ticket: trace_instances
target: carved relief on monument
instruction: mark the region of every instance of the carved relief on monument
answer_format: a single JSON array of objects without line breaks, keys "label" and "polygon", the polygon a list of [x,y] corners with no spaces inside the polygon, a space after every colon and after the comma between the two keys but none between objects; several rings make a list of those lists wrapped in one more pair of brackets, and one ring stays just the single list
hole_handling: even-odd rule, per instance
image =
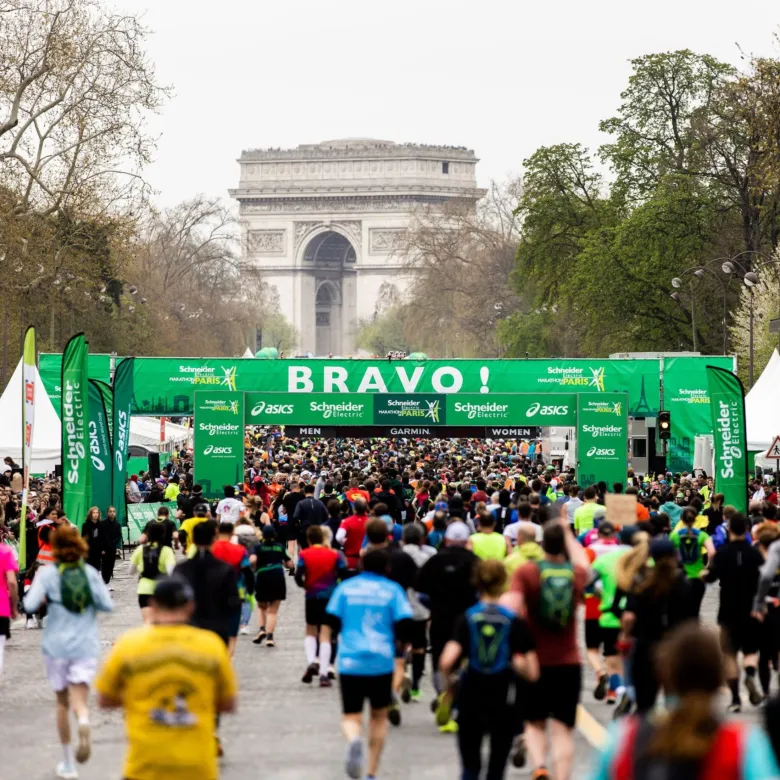
[{"label": "carved relief on monument", "polygon": [[362,222],[359,220],[344,220],[342,221],[334,222],[333,225],[340,228],[348,234],[349,238],[356,250],[361,250],[362,246]]},{"label": "carved relief on monument", "polygon": [[285,230],[255,230],[247,232],[247,248],[250,253],[259,254],[284,254]]},{"label": "carved relief on monument", "polygon": [[403,229],[390,229],[376,228],[370,230],[370,250],[372,254],[385,253],[392,253],[402,248],[406,239],[406,231]]},{"label": "carved relief on monument", "polygon": [[377,296],[375,308],[375,316],[381,316],[389,309],[396,305],[400,300],[400,294],[396,285],[389,282],[383,282],[380,286]]},{"label": "carved relief on monument", "polygon": [[295,222],[294,227],[295,243],[296,247],[301,245],[306,239],[309,233],[324,224],[320,221],[306,221],[302,222]]},{"label": "carved relief on monument", "polygon": [[[275,201],[241,203],[241,214],[280,212],[298,212],[302,213],[321,212],[364,212],[391,211],[408,212],[410,208],[410,200],[401,198],[364,199],[360,198],[344,199],[297,200],[287,199],[280,201]],[[429,202],[423,198],[419,198],[416,202]]]}]

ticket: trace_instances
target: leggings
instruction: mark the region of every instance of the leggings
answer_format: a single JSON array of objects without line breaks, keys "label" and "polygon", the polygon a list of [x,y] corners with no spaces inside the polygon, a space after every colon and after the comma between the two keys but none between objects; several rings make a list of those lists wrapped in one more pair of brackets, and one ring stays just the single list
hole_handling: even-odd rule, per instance
[{"label": "leggings", "polygon": [[660,684],[655,669],[653,655],[655,644],[645,639],[636,639],[633,649],[631,660],[633,683],[635,690],[637,711],[640,715],[648,712],[653,709],[660,690]]},{"label": "leggings", "polygon": [[458,741],[462,767],[462,780],[479,780],[482,766],[481,751],[484,736],[490,736],[490,753],[485,780],[503,780],[508,760],[516,730],[512,711],[507,708],[492,711],[487,718],[483,712],[494,708],[476,705],[472,703],[465,712],[461,711],[458,721],[459,726]]},{"label": "leggings", "polygon": [[769,695],[772,669],[778,670],[778,632],[780,632],[780,608],[769,606],[765,618],[760,627],[760,633],[758,671],[760,683],[765,694]]}]

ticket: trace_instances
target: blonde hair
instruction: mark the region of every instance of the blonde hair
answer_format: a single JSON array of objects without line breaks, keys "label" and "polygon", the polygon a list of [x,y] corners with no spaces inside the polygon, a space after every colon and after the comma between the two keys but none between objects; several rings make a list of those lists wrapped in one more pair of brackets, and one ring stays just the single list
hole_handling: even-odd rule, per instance
[{"label": "blonde hair", "polygon": [[507,573],[502,561],[490,559],[479,561],[475,569],[474,576],[474,584],[481,595],[485,595],[493,597],[501,596],[505,589]]},{"label": "blonde hair", "polygon": [[640,574],[647,566],[649,555],[649,535],[644,532],[639,532],[632,537],[633,549],[618,559],[616,566],[616,578],[619,589],[627,593],[631,592]]}]

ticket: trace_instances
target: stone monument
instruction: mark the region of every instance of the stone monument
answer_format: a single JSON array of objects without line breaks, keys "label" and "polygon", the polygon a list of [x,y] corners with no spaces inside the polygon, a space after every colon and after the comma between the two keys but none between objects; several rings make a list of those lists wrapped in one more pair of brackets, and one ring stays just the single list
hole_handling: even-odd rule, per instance
[{"label": "stone monument", "polygon": [[400,298],[412,278],[399,248],[416,210],[457,198],[473,205],[485,192],[477,188],[475,168],[478,161],[473,151],[458,147],[403,144],[370,139],[347,139],[300,146],[291,150],[269,149],[244,151],[239,159],[240,182],[229,194],[239,202],[246,271],[260,274],[264,281],[278,292],[282,312],[301,334],[297,352],[318,356],[355,354],[354,337],[358,321],[369,319]]}]

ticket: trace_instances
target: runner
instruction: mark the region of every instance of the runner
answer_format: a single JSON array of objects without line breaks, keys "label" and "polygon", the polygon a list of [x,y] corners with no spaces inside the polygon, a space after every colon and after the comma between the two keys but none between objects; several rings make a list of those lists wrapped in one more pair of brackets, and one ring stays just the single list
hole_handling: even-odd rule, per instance
[{"label": "runner", "polygon": [[366,526],[369,519],[367,502],[359,496],[353,500],[353,514],[346,518],[341,524],[336,534],[336,540],[341,546],[349,569],[354,572],[358,569],[363,543],[366,533]]},{"label": "runner", "polygon": [[[327,624],[323,637],[326,642],[331,640],[333,632],[338,631],[340,635],[338,669],[342,698],[343,730],[347,743],[346,772],[350,778],[362,778],[365,748],[362,738],[362,715],[365,699],[370,703],[369,742],[366,780],[376,779],[387,730],[387,715],[392,695],[392,682],[396,642],[408,640],[411,630],[412,611],[402,587],[388,579],[389,561],[385,552],[369,551],[362,559],[363,573],[342,582],[335,590],[326,608]],[[366,624],[372,627],[369,635],[365,630]]]},{"label": "runner", "polygon": [[250,560],[246,548],[242,545],[232,541],[234,533],[234,523],[226,521],[219,523],[217,540],[212,546],[211,551],[214,557],[230,565],[233,569],[238,587],[240,604],[230,618],[229,642],[228,649],[231,659],[234,654],[241,622],[241,614],[246,595],[246,582],[245,571],[249,570]]},{"label": "runner", "polygon": [[143,622],[147,623],[151,621],[152,611],[150,601],[157,581],[160,577],[172,574],[176,565],[175,556],[170,546],[164,545],[165,527],[163,523],[155,521],[149,522],[145,536],[147,541],[135,548],[130,560],[130,574],[140,573],[139,579],[136,591]]},{"label": "runner", "polygon": [[507,608],[499,605],[499,599],[504,591],[507,577],[505,569],[499,561],[487,559],[479,562],[475,572],[479,601],[476,605],[468,609],[455,628],[455,637],[446,644],[440,660],[440,672],[446,678],[455,672],[461,659],[467,662],[466,670],[460,678],[457,693],[459,717],[458,741],[462,767],[462,778],[479,780],[481,769],[481,750],[484,737],[490,736],[490,752],[486,780],[502,780],[517,728],[518,716],[516,702],[525,693],[515,679],[515,675],[530,681],[538,680],[539,664],[533,639],[526,623]]},{"label": "runner", "polygon": [[[200,502],[192,505],[192,516],[182,522],[179,531],[179,539],[184,547],[188,556],[194,553],[196,546],[194,539],[194,528],[210,520],[210,510],[208,505],[204,503]],[[158,518],[161,516],[158,511]]]},{"label": "runner", "polygon": [[216,513],[216,518],[218,522],[228,522],[234,524],[237,522],[243,509],[243,503],[235,497],[236,493],[235,487],[231,486],[225,486],[224,491],[224,498],[217,504]]},{"label": "runner", "polygon": [[715,548],[711,539],[706,531],[695,527],[697,516],[696,509],[686,508],[683,512],[681,518],[682,527],[671,534],[669,539],[678,551],[686,575],[692,582],[692,596],[694,600],[694,616],[698,619],[705,590],[705,586],[701,579],[701,572],[705,569],[704,556],[706,552],[710,559],[715,555]]},{"label": "runner", "polygon": [[[307,664],[307,668],[302,679],[303,683],[310,684],[316,675],[320,677],[320,687],[331,687],[330,667],[332,656],[332,648],[330,639],[325,640],[325,610],[339,580],[345,575],[347,570],[345,559],[340,553],[325,546],[322,526],[312,525],[307,532],[307,548],[301,551],[295,574],[296,583],[305,590],[305,631],[304,646]],[[319,641],[319,653],[317,646]]]},{"label": "runner", "polygon": [[262,527],[262,541],[256,545],[250,559],[250,563],[255,572],[255,596],[258,610],[259,630],[252,643],[259,645],[265,641],[268,647],[276,647],[274,635],[280,605],[286,598],[286,583],[284,577],[284,567],[292,571],[293,565],[289,553],[282,542],[278,540],[276,529],[273,525],[267,525]]},{"label": "runner", "polygon": [[124,634],[111,649],[97,680],[98,704],[104,709],[123,709],[128,747],[122,776],[136,780],[157,780],[161,778],[197,778],[201,780],[218,780],[217,751],[213,737],[215,719],[222,713],[234,712],[236,707],[237,683],[224,642],[212,632],[190,625],[195,613],[194,592],[189,584],[178,578],[166,578],[156,583],[151,603],[153,618],[149,625],[131,630]]},{"label": "runner", "polygon": [[583,504],[574,511],[574,531],[577,536],[590,530],[598,525],[598,521],[606,515],[606,508],[598,503],[598,493],[595,486],[587,486],[583,493]]},{"label": "runner", "polygon": [[[511,588],[502,598],[502,603],[527,620],[536,647],[540,665],[540,679],[530,687],[526,708],[526,743],[533,765],[534,780],[553,776],[558,780],[566,780],[570,777],[574,753],[574,744],[572,735],[579,701],[582,677],[576,630],[576,606],[582,599],[589,573],[587,557],[569,528],[564,506],[561,517],[545,523],[542,544],[546,557],[541,563],[529,562],[515,572]],[[553,775],[546,769],[548,748],[553,764]],[[548,721],[550,726],[549,743],[546,732]]]},{"label": "runner", "polygon": [[[96,673],[100,648],[97,618],[98,611],[111,611],[113,607],[109,592],[98,571],[84,562],[88,549],[86,542],[75,527],[63,524],[49,537],[54,563],[39,570],[24,600],[24,610],[30,615],[47,602],[48,608],[41,648],[44,656],[48,680],[56,696],[56,716],[58,733],[63,752],[63,761],[56,766],[56,776],[65,780],[75,780],[79,777],[74,763],[85,763],[91,755],[91,734],[88,707],[89,687]],[[78,742],[75,753],[71,745],[70,713],[72,709],[78,724]]]},{"label": "runner", "polygon": [[18,610],[18,603],[19,599],[17,574],[19,570],[19,565],[13,550],[9,545],[0,542],[0,676],[2,676],[6,640],[10,638],[10,630],[11,622],[19,617]]},{"label": "runner", "polygon": [[503,560],[512,550],[512,542],[496,530],[496,520],[493,514],[483,510],[477,515],[478,531],[470,537],[467,548],[472,550],[480,560]]},{"label": "runner", "polygon": [[700,573],[705,582],[720,581],[720,603],[717,619],[721,634],[721,647],[724,654],[726,679],[732,695],[732,701],[728,708],[729,713],[741,712],[741,699],[739,687],[739,675],[738,654],[742,651],[746,686],[751,704],[758,707],[764,700],[756,681],[757,654],[759,645],[759,623],[752,614],[758,587],[759,572],[764,563],[762,554],[746,540],[747,520],[743,514],[737,513],[729,520],[729,542],[719,549],[710,563],[710,567]]}]

